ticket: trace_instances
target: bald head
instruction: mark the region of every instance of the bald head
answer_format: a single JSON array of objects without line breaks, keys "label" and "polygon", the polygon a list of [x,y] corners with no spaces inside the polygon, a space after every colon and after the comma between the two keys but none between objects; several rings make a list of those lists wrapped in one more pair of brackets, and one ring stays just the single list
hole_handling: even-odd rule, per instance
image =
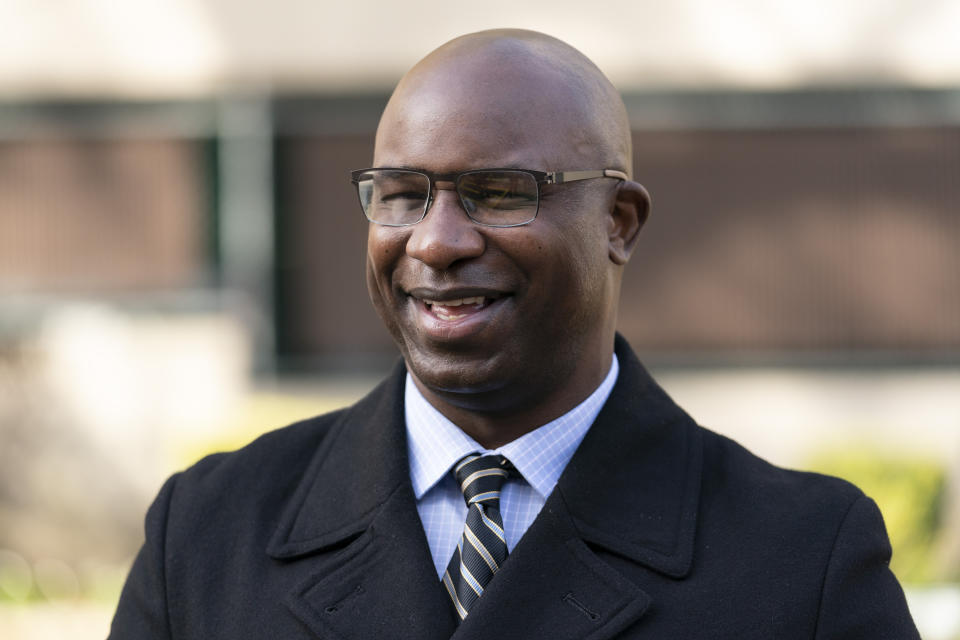
[{"label": "bald head", "polygon": [[[539,32],[520,30],[490,30],[459,37],[437,48],[409,71],[396,88],[383,115],[376,139],[375,163],[385,167],[381,151],[396,145],[399,135],[407,148],[422,144],[424,152],[435,140],[431,134],[446,136],[455,128],[468,144],[475,136],[498,137],[505,149],[526,143],[543,145],[541,164],[530,169],[563,170],[610,168],[631,172],[630,128],[623,102],[615,88],[591,61],[568,44]],[[461,169],[484,166],[484,159],[464,156]],[[474,145],[463,148],[469,154]]]}]

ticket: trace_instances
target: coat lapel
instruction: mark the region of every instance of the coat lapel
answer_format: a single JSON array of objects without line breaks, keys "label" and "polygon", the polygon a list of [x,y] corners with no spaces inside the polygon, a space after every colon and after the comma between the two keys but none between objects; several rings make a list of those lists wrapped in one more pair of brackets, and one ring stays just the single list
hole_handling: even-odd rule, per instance
[{"label": "coat lapel", "polygon": [[453,615],[438,582],[409,479],[402,401],[404,370],[400,364],[391,377],[358,404],[345,412],[333,427],[291,501],[266,551],[269,555],[290,565],[301,565],[307,570],[297,572],[301,577],[286,596],[285,604],[317,637],[362,640],[379,637],[447,640],[455,629]]},{"label": "coat lapel", "polygon": [[648,374],[623,339],[618,336],[617,351],[622,371],[608,401],[559,480],[557,490],[562,496],[576,528],[587,542],[637,562],[657,572],[675,578],[683,578],[691,568],[702,471],[702,450],[701,431],[692,419],[676,405]]},{"label": "coat lapel", "polygon": [[612,637],[643,615],[651,602],[648,595],[598,558],[577,534],[559,500],[550,499],[551,505],[545,507],[454,635],[452,640],[465,640],[487,638],[549,638],[553,640],[599,640]]},{"label": "coat lapel", "polygon": [[452,638],[457,639],[549,637],[558,640],[605,640],[616,636],[656,606],[653,596],[604,561],[596,551],[610,552],[642,568],[673,578],[683,578],[691,569],[700,484],[702,456],[699,433],[694,424],[653,381],[622,339],[618,337],[617,352],[622,370],[611,396],[567,467],[540,514]]}]

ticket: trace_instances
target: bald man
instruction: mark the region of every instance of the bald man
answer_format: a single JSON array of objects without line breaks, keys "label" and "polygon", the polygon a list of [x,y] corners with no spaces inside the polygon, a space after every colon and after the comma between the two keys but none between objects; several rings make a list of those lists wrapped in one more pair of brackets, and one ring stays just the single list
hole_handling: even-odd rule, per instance
[{"label": "bald man", "polygon": [[918,639],[898,583],[888,569],[890,549],[879,512],[871,500],[842,480],[774,468],[731,441],[697,426],[651,379],[615,328],[621,277],[651,205],[645,189],[631,179],[629,126],[620,96],[589,59],[557,39],[526,31],[490,31],[458,38],[430,54],[401,80],[386,108],[376,135],[373,166],[351,174],[369,228],[366,273],[371,300],[404,357],[391,376],[355,406],[272,432],[240,451],[213,456],[167,481],[147,516],[146,542],[128,578],[112,628],[112,638],[337,638],[346,639],[547,638],[554,640],[629,638]]}]

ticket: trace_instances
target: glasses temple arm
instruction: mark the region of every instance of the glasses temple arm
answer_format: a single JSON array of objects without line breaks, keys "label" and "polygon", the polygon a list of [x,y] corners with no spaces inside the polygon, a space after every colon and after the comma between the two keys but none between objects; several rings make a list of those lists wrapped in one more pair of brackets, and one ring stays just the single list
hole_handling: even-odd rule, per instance
[{"label": "glasses temple arm", "polygon": [[605,169],[603,170],[591,170],[577,171],[555,172],[547,173],[545,181],[550,184],[557,184],[601,177],[608,177],[623,180],[629,180],[629,176],[624,172],[612,169]]}]

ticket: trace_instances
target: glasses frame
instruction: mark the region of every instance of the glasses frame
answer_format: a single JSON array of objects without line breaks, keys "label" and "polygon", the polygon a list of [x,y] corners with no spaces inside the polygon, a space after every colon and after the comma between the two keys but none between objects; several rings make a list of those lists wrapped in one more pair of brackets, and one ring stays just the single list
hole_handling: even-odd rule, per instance
[{"label": "glasses frame", "polygon": [[[604,177],[622,180],[630,180],[625,172],[613,169],[565,171],[552,171],[548,172],[510,167],[474,169],[459,172],[443,173],[436,173],[425,170],[402,167],[372,167],[351,171],[351,181],[355,187],[364,214],[368,221],[382,226],[395,227],[413,226],[424,219],[433,201],[437,183],[452,183],[463,211],[472,222],[482,226],[496,228],[506,228],[522,226],[532,223],[538,215],[541,196],[541,186],[545,184],[561,184],[584,180]],[[506,224],[492,224],[479,221],[472,216],[459,189],[461,178],[471,174],[497,171],[523,173],[533,177],[537,185],[537,202],[535,210],[531,218],[525,222]],[[398,171],[422,175],[428,179],[428,196],[420,216],[416,221],[405,223],[381,223],[370,218],[360,196],[359,179],[361,175],[373,171]]]}]

